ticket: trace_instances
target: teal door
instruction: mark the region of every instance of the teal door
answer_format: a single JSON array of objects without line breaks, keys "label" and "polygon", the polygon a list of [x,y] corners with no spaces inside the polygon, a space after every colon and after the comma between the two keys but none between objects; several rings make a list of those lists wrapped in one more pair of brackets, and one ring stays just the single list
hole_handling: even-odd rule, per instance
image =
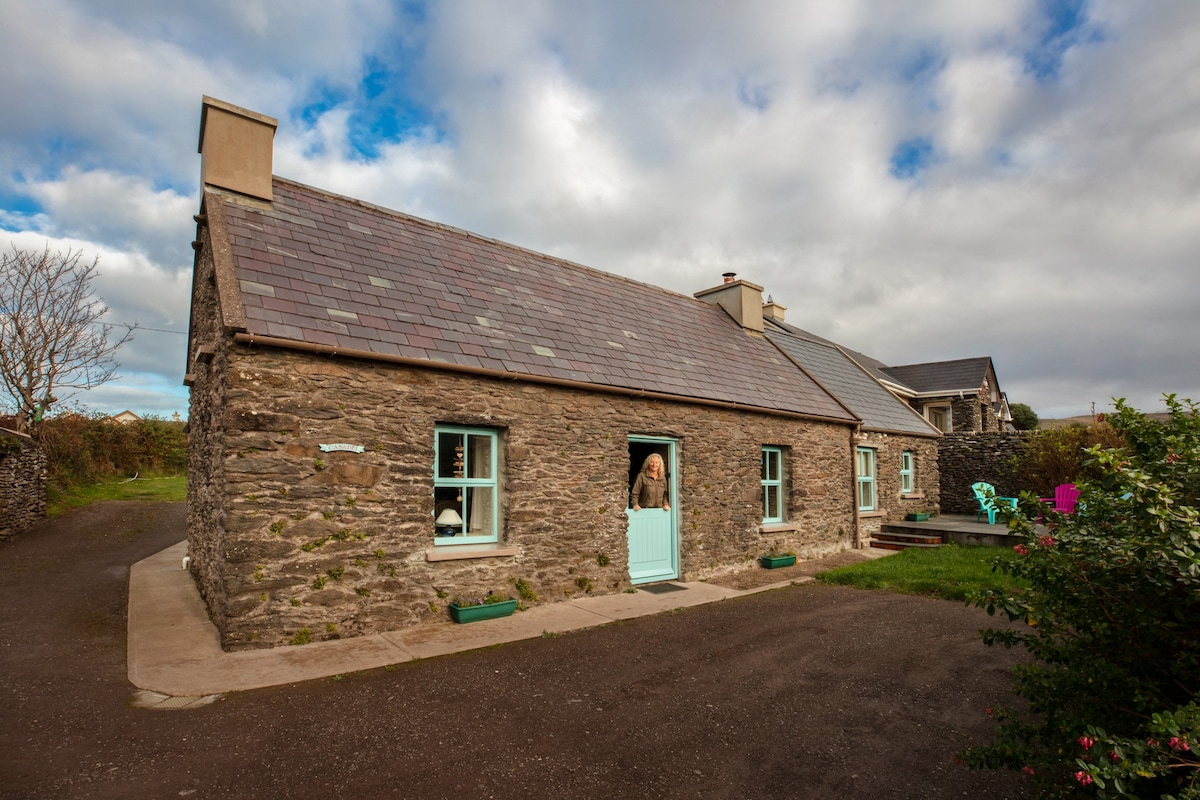
[{"label": "teal door", "polygon": [[629,570],[631,581],[634,585],[678,578],[677,502],[676,459],[676,442],[672,439],[648,437],[629,437],[630,464],[629,487],[633,482],[645,459],[652,453],[658,453],[666,466],[669,491],[670,509],[646,508],[634,511],[631,504],[627,504],[629,551]]}]

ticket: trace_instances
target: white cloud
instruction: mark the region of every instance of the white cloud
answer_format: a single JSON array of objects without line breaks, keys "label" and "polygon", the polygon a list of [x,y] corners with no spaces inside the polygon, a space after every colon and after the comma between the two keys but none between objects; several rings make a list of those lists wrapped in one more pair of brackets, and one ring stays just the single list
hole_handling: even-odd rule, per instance
[{"label": "white cloud", "polygon": [[[689,293],[716,284],[728,268],[765,287],[798,324],[892,363],[992,355],[1011,399],[1043,410],[1103,403],[1114,393],[1148,405],[1164,390],[1200,397],[1200,333],[1193,276],[1200,235],[1200,9],[1186,3],[1093,1],[1082,34],[1046,44],[1040,3],[944,0],[911,3],[851,2],[463,2],[431,4],[418,13],[382,0],[340,4],[221,0],[203,6],[112,0],[99,4],[51,0],[11,8],[0,31],[0,63],[10,77],[0,92],[0,225],[48,237],[75,237],[100,251],[113,310],[159,328],[186,325],[187,271],[200,160],[194,150],[202,93],[280,118],[275,165],[278,174]],[[932,160],[907,181],[890,174],[898,144],[925,137]],[[170,376],[183,362],[167,343],[129,352],[138,370]],[[1057,57],[1056,76],[1034,76],[1026,67],[1030,52]],[[359,86],[366,72],[391,69],[370,92]],[[412,109],[417,116],[389,129],[389,114]],[[4,208],[6,195],[27,199]]]}]

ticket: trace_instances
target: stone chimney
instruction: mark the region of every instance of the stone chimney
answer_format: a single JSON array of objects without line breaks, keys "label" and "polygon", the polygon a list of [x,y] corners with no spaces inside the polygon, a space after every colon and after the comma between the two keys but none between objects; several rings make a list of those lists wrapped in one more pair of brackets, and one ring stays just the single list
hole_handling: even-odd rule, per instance
[{"label": "stone chimney", "polygon": [[199,151],[202,156],[201,175],[202,183],[216,186],[268,202],[272,200],[272,169],[273,139],[277,125],[277,120],[204,95],[200,126]]},{"label": "stone chimney", "polygon": [[736,278],[735,273],[724,273],[722,285],[695,293],[694,297],[703,301],[719,305],[740,325],[745,329],[761,332],[764,330],[763,314],[762,287]]},{"label": "stone chimney", "polygon": [[786,307],[774,302],[772,297],[769,294],[767,301],[762,308],[762,314],[764,318],[779,322],[784,322]]}]

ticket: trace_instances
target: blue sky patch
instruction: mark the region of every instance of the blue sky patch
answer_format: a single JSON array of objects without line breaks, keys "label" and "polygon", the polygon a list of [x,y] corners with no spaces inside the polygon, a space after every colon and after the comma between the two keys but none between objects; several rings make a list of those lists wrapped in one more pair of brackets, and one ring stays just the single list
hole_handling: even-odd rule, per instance
[{"label": "blue sky patch", "polygon": [[935,161],[935,153],[932,140],[928,137],[917,137],[899,143],[894,149],[890,161],[890,174],[897,179],[909,179],[915,177]]},{"label": "blue sky patch", "polygon": [[1088,27],[1088,0],[1039,0],[1038,11],[1041,18],[1034,24],[1041,29],[1041,37],[1023,56],[1025,71],[1033,76],[1040,83],[1048,83],[1057,80],[1066,52],[1078,44],[1102,41],[1104,37],[1096,30]]}]

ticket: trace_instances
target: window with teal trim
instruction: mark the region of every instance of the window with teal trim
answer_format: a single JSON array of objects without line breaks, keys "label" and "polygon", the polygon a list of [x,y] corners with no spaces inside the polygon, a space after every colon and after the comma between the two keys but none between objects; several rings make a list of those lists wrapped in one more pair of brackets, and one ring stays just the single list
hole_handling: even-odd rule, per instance
[{"label": "window with teal trim", "polygon": [[858,511],[863,512],[876,510],[876,490],[875,449],[860,447],[857,450],[857,471]]},{"label": "window with teal trim", "polygon": [[453,426],[437,426],[435,432],[434,511],[435,545],[451,545],[496,542],[498,529],[497,462],[497,434],[493,430]]},{"label": "window with teal trim", "polygon": [[762,448],[761,461],[761,482],[763,494],[764,510],[763,523],[783,522],[783,453],[781,448],[767,446]]},{"label": "window with teal trim", "polygon": [[915,492],[914,456],[912,451],[906,450],[901,453],[900,481],[901,485],[901,494],[907,494]]}]

